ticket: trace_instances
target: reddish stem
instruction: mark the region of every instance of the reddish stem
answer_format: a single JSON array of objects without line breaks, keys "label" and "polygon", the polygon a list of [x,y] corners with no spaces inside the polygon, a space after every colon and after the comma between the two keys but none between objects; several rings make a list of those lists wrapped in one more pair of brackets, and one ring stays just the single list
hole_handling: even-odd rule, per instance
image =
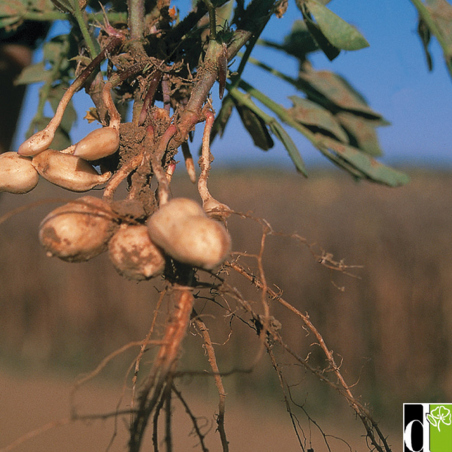
[{"label": "reddish stem", "polygon": [[149,107],[153,105],[154,100],[156,91],[161,79],[163,74],[162,71],[157,69],[152,75],[148,90],[145,97],[141,112],[139,118],[138,125],[143,125],[146,119]]}]

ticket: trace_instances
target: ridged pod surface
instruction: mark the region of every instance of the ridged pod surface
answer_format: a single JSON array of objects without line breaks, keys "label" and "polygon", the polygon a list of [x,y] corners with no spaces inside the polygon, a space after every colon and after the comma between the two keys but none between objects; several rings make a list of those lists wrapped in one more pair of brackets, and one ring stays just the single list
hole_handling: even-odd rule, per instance
[{"label": "ridged pod surface", "polygon": [[46,250],[49,257],[54,256],[69,262],[81,262],[89,260],[107,250],[108,242],[118,226],[114,220],[114,215],[108,204],[98,198],[90,196],[85,196],[58,208],[49,213],[40,224],[39,235],[40,242]]}]

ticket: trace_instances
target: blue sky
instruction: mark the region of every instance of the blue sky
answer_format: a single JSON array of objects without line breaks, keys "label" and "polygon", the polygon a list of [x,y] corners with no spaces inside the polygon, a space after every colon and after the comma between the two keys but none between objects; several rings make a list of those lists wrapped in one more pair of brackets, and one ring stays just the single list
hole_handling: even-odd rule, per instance
[{"label": "blue sky", "polygon": [[[332,63],[320,53],[312,55],[311,60],[315,68],[335,71],[344,77],[365,96],[371,107],[391,122],[391,126],[379,128],[379,138],[385,154],[381,160],[389,164],[446,167],[452,168],[452,82],[444,65],[441,48],[434,40],[431,45],[434,67],[432,72],[428,71],[421,43],[416,31],[417,25],[417,12],[409,0],[334,0],[327,6],[345,20],[357,27],[370,43],[370,48],[352,52],[342,52]],[[256,149],[235,115],[227,127],[224,137],[215,141],[212,151],[216,159],[215,164],[239,165],[243,163],[252,164],[291,166],[291,162],[283,147],[275,139],[275,147],[266,153]],[[273,78],[260,69],[251,66],[244,72],[244,79],[260,89],[282,105],[290,107],[291,103],[286,97],[295,94],[293,87]],[[290,6],[283,19],[272,18],[262,37],[280,42],[289,31],[294,21],[302,16],[291,0]],[[290,75],[296,75],[297,65],[295,60],[264,48],[258,48],[252,55]],[[309,142],[296,132],[288,130],[309,167],[321,164],[330,165]],[[82,92],[75,98],[79,119],[71,137],[75,143],[97,125],[89,125],[83,120],[84,112],[91,106],[90,101]],[[27,123],[33,115],[37,100],[36,89],[31,89],[15,142],[14,149],[23,141]],[[185,12],[190,4],[187,0],[177,0],[172,3]],[[218,107],[216,86],[213,91],[214,106]],[[196,142],[200,141],[202,130],[196,130]],[[61,27],[53,32],[58,34]]]}]

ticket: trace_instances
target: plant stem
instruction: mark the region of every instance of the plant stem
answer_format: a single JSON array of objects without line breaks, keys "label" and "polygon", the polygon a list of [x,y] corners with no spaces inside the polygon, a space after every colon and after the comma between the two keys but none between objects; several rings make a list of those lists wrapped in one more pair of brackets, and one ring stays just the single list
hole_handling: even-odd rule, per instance
[{"label": "plant stem", "polygon": [[[67,21],[69,17],[67,13],[56,11],[45,11],[41,12],[37,11],[26,11],[22,16],[21,14],[21,19],[41,22],[62,20],[60,21]],[[111,12],[106,15],[110,22],[127,22],[127,13],[122,13]],[[101,21],[105,16],[101,13],[86,13],[86,17],[88,21]]]},{"label": "plant stem", "polygon": [[209,18],[210,30],[211,38],[215,41],[217,37],[216,34],[216,26],[217,28],[216,19],[216,13],[215,8],[211,1],[212,0],[203,0],[209,12]]},{"label": "plant stem", "polygon": [[128,0],[128,21],[129,27],[131,34],[131,39],[142,39],[144,32],[144,21],[145,13],[144,4],[144,0]]},{"label": "plant stem", "polygon": [[97,48],[88,30],[86,21],[83,12],[80,7],[79,0],[73,0],[74,10],[74,16],[78,24],[90,54],[92,60],[96,56],[97,52]]},{"label": "plant stem", "polygon": [[[300,88],[295,79],[266,64],[252,57],[249,57],[248,62],[249,60],[249,63],[253,64],[263,69],[273,75],[289,83],[298,89]],[[238,55],[241,56],[241,54]]]},{"label": "plant stem", "polygon": [[[204,63],[200,68],[193,89],[190,99],[179,121],[179,132],[172,144],[175,147],[179,147],[187,138],[189,133],[201,119],[202,108],[218,75],[218,59],[223,55],[223,46],[215,41],[211,40],[209,44]],[[251,18],[245,29],[237,29],[234,33],[232,39],[227,43],[228,47],[227,52],[227,60],[230,61],[234,58],[241,48],[253,35],[259,31],[263,20],[267,20],[273,8],[275,2],[270,0],[252,0],[245,13]]]},{"label": "plant stem", "polygon": [[120,38],[114,37],[107,45],[91,62],[82,73],[78,76],[65,93],[60,102],[54,116],[50,122],[48,127],[52,127],[55,131],[61,122],[63,114],[68,104],[72,97],[84,84],[95,68],[105,59],[107,52],[111,51],[115,48],[119,46],[122,42]]},{"label": "plant stem", "polygon": [[201,173],[198,180],[198,191],[200,195],[204,204],[211,196],[207,186],[208,177],[209,177],[211,158],[212,159],[210,151],[210,137],[212,128],[215,118],[214,114],[209,110],[206,114],[206,120],[205,127],[202,140],[202,153],[199,160],[199,164],[201,169]]},{"label": "plant stem", "polygon": [[[210,91],[218,76],[218,68],[217,63],[223,52],[223,46],[215,41],[210,41],[209,45],[203,65],[200,69],[189,101],[180,119],[179,124],[180,133],[177,138],[177,147],[184,141],[186,141],[188,134],[201,119],[201,115],[202,107],[208,97]],[[228,46],[227,60],[231,61],[240,49],[252,35],[252,31],[242,30],[237,30]]]}]

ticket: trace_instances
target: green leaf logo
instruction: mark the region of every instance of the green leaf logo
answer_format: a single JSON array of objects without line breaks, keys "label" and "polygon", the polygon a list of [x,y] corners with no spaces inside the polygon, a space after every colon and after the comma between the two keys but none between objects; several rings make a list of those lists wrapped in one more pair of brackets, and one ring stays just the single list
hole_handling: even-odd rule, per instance
[{"label": "green leaf logo", "polygon": [[443,406],[440,406],[432,410],[430,414],[427,414],[427,418],[430,423],[434,426],[438,428],[438,431],[440,431],[440,426],[442,421],[445,425],[451,425],[451,415],[450,410],[449,410]]}]

